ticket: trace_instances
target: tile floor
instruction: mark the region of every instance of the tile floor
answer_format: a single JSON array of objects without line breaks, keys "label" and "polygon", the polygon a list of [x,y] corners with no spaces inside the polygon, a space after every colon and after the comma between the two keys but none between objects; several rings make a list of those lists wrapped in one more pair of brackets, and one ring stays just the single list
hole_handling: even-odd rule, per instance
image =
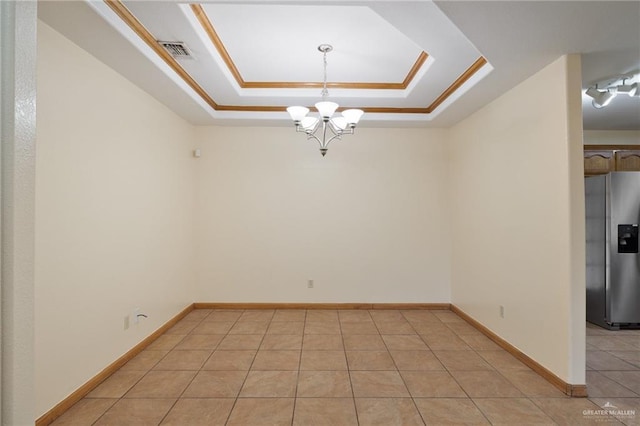
[{"label": "tile floor", "polygon": [[[388,310],[195,310],[99,386],[52,424],[59,425],[181,425],[314,425],[329,426],[374,425],[472,424],[521,425],[640,424],[640,332],[611,332],[588,325],[587,363],[590,398],[569,398],[450,311]],[[599,410],[606,402],[622,410],[634,410],[639,414],[632,416],[620,411],[618,417],[596,414],[584,410]]]},{"label": "tile floor", "polygon": [[589,399],[600,406],[609,403],[622,410],[635,410],[635,418],[620,419],[626,424],[640,425],[640,330],[628,330],[612,331],[587,323],[586,338],[586,362],[587,366],[586,377],[589,395]]}]

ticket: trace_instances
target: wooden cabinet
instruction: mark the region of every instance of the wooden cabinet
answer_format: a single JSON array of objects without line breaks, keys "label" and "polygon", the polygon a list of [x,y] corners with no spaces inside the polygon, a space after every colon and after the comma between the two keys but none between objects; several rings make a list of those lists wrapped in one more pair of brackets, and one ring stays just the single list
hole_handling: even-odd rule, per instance
[{"label": "wooden cabinet", "polygon": [[615,163],[617,171],[640,171],[640,150],[626,150],[622,151],[615,151]]},{"label": "wooden cabinet", "polygon": [[585,175],[592,175],[605,174],[615,170],[615,158],[614,151],[584,151],[584,169]]},{"label": "wooden cabinet", "polygon": [[640,146],[633,145],[631,146],[586,146],[584,150],[584,170],[585,176],[604,174],[614,171],[640,171]]}]

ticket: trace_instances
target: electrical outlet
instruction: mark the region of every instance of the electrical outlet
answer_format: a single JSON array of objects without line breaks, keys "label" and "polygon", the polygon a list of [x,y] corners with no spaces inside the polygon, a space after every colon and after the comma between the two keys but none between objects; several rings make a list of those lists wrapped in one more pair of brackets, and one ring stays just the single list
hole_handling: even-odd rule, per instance
[{"label": "electrical outlet", "polygon": [[124,330],[127,330],[130,326],[130,319],[129,315],[128,315],[124,317]]},{"label": "electrical outlet", "polygon": [[499,308],[499,312],[500,318],[504,318],[505,314],[504,306],[502,305],[500,305]]},{"label": "electrical outlet", "polygon": [[307,286],[309,289],[314,288],[314,280],[308,280]]}]

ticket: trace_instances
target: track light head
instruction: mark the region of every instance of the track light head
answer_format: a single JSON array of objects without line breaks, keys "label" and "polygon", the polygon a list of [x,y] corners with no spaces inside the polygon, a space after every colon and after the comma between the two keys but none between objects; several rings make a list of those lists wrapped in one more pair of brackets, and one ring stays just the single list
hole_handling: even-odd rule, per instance
[{"label": "track light head", "polygon": [[617,92],[626,94],[631,97],[640,97],[640,90],[636,81],[635,83],[627,85],[628,84],[624,84],[617,87]]},{"label": "track light head", "polygon": [[589,96],[593,98],[592,103],[593,106],[598,109],[602,108],[606,106],[616,97],[617,91],[613,89],[608,89],[605,91],[598,90],[596,87],[590,87],[585,93]]}]

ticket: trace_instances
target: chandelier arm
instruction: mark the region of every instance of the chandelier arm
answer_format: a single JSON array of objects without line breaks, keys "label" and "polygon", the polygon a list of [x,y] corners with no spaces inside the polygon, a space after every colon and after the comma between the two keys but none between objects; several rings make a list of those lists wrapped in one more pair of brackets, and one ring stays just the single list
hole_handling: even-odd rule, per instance
[{"label": "chandelier arm", "polygon": [[342,133],[342,131],[338,128],[336,128],[334,124],[329,120],[329,121],[327,124],[327,126],[333,134],[334,135],[341,135]]},{"label": "chandelier arm", "polygon": [[318,128],[318,124],[316,121],[316,123],[313,128],[314,129],[309,130],[307,129],[299,123],[297,123],[295,124],[295,128],[296,132],[298,132],[308,134],[312,134],[316,132]]},{"label": "chandelier arm", "polygon": [[296,125],[295,128],[296,132],[303,133],[308,133],[302,126],[298,125]]},{"label": "chandelier arm", "polygon": [[[344,132],[340,130],[336,131],[328,122],[323,122],[323,142],[324,142],[322,147],[326,149],[331,142],[336,139],[340,139]],[[326,130],[327,126],[333,135],[328,139],[326,139],[327,135],[327,134]]]},{"label": "chandelier arm", "polygon": [[325,143],[325,148],[327,148],[330,142],[331,142],[336,139],[341,139],[342,134],[337,134],[329,138]]},{"label": "chandelier arm", "polygon": [[307,140],[312,140],[312,139],[316,141],[322,148],[322,141],[313,133],[307,133]]},{"label": "chandelier arm", "polygon": [[339,137],[340,135],[333,132],[333,136],[332,136],[327,139],[327,128],[331,128],[330,127],[326,121],[322,121],[321,137],[316,135],[317,131],[321,128],[319,126],[312,132],[308,134],[308,140],[313,139],[318,142],[321,149],[326,149],[331,141]]}]

